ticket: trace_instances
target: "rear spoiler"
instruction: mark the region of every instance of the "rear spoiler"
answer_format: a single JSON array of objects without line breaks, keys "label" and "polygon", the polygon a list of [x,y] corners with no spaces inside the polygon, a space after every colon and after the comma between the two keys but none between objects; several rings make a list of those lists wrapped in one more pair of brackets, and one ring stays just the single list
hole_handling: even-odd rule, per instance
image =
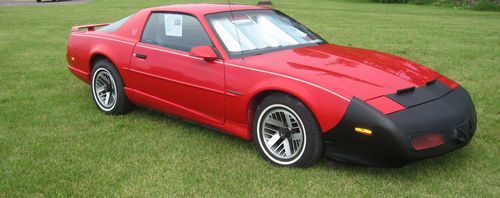
[{"label": "rear spoiler", "polygon": [[87,25],[77,26],[72,27],[71,32],[85,31],[84,29],[86,29],[86,31],[91,31],[95,31],[96,27],[101,27],[109,25],[109,23],[104,23],[100,24],[91,24]]}]

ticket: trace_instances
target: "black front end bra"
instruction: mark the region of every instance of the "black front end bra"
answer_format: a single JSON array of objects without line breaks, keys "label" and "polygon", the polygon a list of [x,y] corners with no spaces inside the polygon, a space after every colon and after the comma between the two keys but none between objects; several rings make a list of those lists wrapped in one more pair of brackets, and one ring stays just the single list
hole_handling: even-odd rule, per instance
[{"label": "black front end bra", "polygon": [[[474,105],[468,92],[462,86],[452,90],[441,82],[437,81],[406,93],[400,93],[389,95],[391,99],[405,106],[405,110],[386,115],[359,99],[353,98],[350,103],[346,113],[338,125],[325,134],[324,138],[326,145],[325,156],[336,160],[362,165],[378,167],[400,167],[412,162],[444,154],[463,147],[468,144],[474,134],[477,124],[477,119]],[[356,132],[355,128],[369,129],[372,133],[366,134]]]}]

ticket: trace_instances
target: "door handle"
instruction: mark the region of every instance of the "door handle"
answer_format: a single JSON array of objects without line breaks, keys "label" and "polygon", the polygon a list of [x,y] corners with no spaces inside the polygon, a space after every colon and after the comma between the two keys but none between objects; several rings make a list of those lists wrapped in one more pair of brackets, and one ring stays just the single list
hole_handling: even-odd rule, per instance
[{"label": "door handle", "polygon": [[147,55],[142,54],[134,53],[134,56],[141,59],[146,59],[147,57]]}]

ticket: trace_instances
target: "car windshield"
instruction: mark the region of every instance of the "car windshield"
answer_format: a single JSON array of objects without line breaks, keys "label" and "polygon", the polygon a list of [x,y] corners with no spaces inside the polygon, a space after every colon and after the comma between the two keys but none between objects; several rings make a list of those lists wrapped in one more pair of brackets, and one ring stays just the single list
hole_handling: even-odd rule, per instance
[{"label": "car windshield", "polygon": [[325,41],[302,25],[294,20],[279,12],[272,10],[251,10],[245,11],[226,12],[213,14],[207,16],[208,21],[231,57],[238,57],[246,55],[252,55],[304,46],[315,45],[325,43]]}]

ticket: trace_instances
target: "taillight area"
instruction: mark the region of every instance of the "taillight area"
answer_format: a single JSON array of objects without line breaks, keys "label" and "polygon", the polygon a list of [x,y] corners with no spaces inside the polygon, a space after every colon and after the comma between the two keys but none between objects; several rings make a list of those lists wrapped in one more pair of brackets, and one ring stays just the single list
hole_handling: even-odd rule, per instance
[{"label": "taillight area", "polygon": [[446,85],[452,89],[457,89],[455,88],[459,87],[459,84],[448,78],[444,76],[442,76],[437,79],[438,80]]},{"label": "taillight area", "polygon": [[413,149],[419,151],[417,150],[422,150],[432,148],[444,144],[444,138],[442,133],[431,133],[429,134],[412,136],[410,139]]}]

